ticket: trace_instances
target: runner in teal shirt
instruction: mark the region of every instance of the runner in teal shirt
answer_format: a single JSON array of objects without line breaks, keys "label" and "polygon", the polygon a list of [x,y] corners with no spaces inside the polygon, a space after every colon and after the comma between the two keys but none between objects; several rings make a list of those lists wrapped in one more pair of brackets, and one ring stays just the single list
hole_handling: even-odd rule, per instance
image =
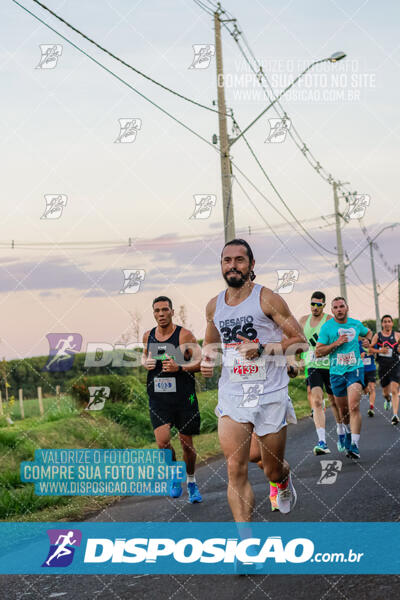
[{"label": "runner in teal shirt", "polygon": [[360,355],[359,344],[359,336],[365,337],[370,330],[359,321],[348,317],[345,323],[338,323],[335,319],[331,319],[324,324],[319,332],[318,342],[325,345],[331,344],[337,340],[343,335],[347,336],[348,341],[332,350],[330,354],[330,373],[336,375],[342,375],[347,372],[363,368],[363,362]]},{"label": "runner in teal shirt", "polygon": [[330,355],[330,381],[336,404],[339,408],[346,430],[346,436],[345,445],[348,457],[356,459],[361,458],[358,446],[361,428],[360,398],[364,382],[364,370],[359,348],[359,336],[366,338],[371,343],[372,332],[359,321],[348,317],[349,308],[346,301],[343,297],[336,297],[332,302],[331,310],[334,317],[325,323],[320,330],[316,351],[317,358]]}]

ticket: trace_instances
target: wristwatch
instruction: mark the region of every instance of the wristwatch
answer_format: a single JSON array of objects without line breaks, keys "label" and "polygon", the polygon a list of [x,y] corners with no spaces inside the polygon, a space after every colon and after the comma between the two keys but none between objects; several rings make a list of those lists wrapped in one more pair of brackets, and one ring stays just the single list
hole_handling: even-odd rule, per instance
[{"label": "wristwatch", "polygon": [[182,365],[179,365],[178,368],[178,372],[183,372],[183,368]]},{"label": "wristwatch", "polygon": [[259,342],[257,352],[259,357],[263,354],[264,348],[264,346],[260,343]]}]

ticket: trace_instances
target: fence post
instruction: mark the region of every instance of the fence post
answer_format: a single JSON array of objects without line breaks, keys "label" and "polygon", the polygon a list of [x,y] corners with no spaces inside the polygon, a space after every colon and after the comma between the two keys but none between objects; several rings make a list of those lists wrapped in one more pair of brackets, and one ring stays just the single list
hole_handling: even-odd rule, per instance
[{"label": "fence post", "polygon": [[57,408],[59,408],[60,404],[60,385],[56,385],[56,398]]},{"label": "fence post", "polygon": [[4,414],[3,409],[2,397],[1,390],[0,391],[0,415],[3,415]]},{"label": "fence post", "polygon": [[24,414],[23,397],[23,389],[21,388],[18,390],[19,394],[19,402],[21,417],[21,419],[24,419]]},{"label": "fence post", "polygon": [[40,415],[43,416],[44,412],[43,406],[42,395],[42,388],[39,386],[37,389],[38,396],[38,400]]}]

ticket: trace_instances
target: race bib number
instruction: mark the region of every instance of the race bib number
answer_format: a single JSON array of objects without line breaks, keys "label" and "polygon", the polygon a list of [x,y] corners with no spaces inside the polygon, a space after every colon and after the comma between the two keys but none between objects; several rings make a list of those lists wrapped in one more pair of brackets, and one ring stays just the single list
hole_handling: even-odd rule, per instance
[{"label": "race bib number", "polygon": [[239,357],[234,359],[233,364],[230,368],[230,381],[243,383],[249,381],[266,380],[266,373],[265,362],[263,358],[260,358],[256,360],[247,360],[241,357]]},{"label": "race bib number", "polygon": [[352,365],[357,363],[357,361],[354,350],[352,351],[347,353],[337,354],[337,364],[343,366]]},{"label": "race bib number", "polygon": [[362,360],[364,365],[369,366],[367,365],[371,365],[372,361],[371,357],[364,357]]},{"label": "race bib number", "polygon": [[176,392],[176,377],[163,377],[161,378],[154,378],[154,392],[163,393],[169,393]]},{"label": "race bib number", "polygon": [[388,348],[388,352],[384,353],[383,352],[379,352],[379,356],[385,357],[387,358],[391,358],[393,355],[393,349],[387,346],[386,347]]}]

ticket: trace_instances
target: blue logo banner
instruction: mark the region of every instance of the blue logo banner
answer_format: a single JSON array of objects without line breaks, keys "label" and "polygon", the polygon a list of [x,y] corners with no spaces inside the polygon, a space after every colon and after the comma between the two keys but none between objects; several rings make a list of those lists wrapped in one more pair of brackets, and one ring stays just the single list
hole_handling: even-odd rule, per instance
[{"label": "blue logo banner", "polygon": [[[239,524],[223,522],[209,523],[113,522],[57,523],[0,523],[0,574],[224,574],[243,573],[278,574],[398,574],[400,570],[400,523],[367,523],[363,522],[343,523],[253,523]],[[383,549],[391,547],[390,561]]]}]

